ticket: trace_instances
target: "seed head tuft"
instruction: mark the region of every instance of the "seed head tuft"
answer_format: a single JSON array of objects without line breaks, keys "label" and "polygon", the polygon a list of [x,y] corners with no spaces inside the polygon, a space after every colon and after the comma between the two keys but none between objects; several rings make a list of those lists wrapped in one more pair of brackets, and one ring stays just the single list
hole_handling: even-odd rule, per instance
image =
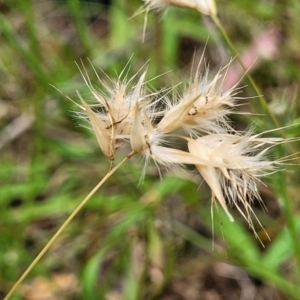
[{"label": "seed head tuft", "polygon": [[[194,165],[212,191],[212,204],[218,201],[232,222],[233,218],[229,211],[229,206],[235,206],[254,231],[253,215],[256,219],[252,206],[254,200],[262,201],[258,187],[263,177],[277,171],[279,166],[285,160],[267,160],[266,155],[270,149],[276,145],[289,141],[279,138],[262,138],[260,134],[255,134],[250,130],[243,132],[234,130],[227,116],[237,107],[237,85],[227,91],[223,91],[223,84],[226,74],[225,67],[216,74],[213,79],[209,80],[208,68],[203,76],[198,72],[189,82],[180,97],[170,97],[165,91],[151,92],[147,91],[145,82],[146,72],[142,73],[136,84],[132,83],[136,75],[128,81],[120,80],[121,76],[115,80],[110,79],[106,82],[97,77],[105,92],[101,92],[92,85],[89,78],[85,75],[84,79],[96,101],[92,108],[80,97],[83,105],[78,105],[86,114],[95,133],[99,145],[104,154],[113,162],[117,148],[130,144],[133,153],[144,156],[145,163],[142,172],[141,181],[143,180],[148,162],[152,159],[158,168],[160,175],[159,165],[172,169],[186,165]],[[183,143],[187,143],[188,151],[182,150]],[[147,1],[153,5],[158,1]]]},{"label": "seed head tuft", "polygon": [[256,135],[251,135],[251,130],[245,133],[229,134],[212,134],[194,139],[189,139],[188,146],[190,153],[196,156],[198,155],[212,162],[219,163],[221,167],[195,165],[199,172],[212,190],[213,198],[217,199],[231,220],[233,220],[228,211],[226,200],[230,206],[234,205],[248,222],[251,228],[254,229],[251,217],[254,213],[251,205],[255,199],[262,202],[257,185],[261,180],[260,178],[267,175],[276,170],[276,166],[280,163],[277,161],[268,161],[265,157],[266,152],[275,144],[283,141],[279,138],[261,138]]},{"label": "seed head tuft", "polygon": [[200,131],[208,133],[224,133],[229,130],[233,130],[229,122],[227,117],[236,104],[235,96],[238,90],[234,87],[227,91],[222,91],[222,86],[225,76],[221,70],[216,74],[213,80],[209,81],[208,76],[208,69],[203,78],[199,72],[191,81],[190,81],[182,96],[174,102],[172,102],[166,98],[166,105],[169,109],[162,120],[158,125],[158,130],[162,132],[170,132],[180,128],[184,129],[188,133],[192,135]]},{"label": "seed head tuft", "polygon": [[201,13],[207,15],[216,15],[217,13],[217,8],[214,0],[145,0],[143,1],[147,4],[145,5],[151,9],[157,9],[165,7],[169,5],[196,9]]}]

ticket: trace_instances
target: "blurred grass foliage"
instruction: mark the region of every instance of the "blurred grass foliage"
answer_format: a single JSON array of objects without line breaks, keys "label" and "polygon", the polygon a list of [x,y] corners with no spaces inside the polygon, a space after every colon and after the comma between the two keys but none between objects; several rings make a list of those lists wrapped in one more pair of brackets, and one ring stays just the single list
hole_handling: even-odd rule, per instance
[{"label": "blurred grass foliage", "polygon": [[[77,102],[76,89],[83,95],[89,94],[75,62],[86,68],[93,83],[97,84],[89,59],[102,76],[117,77],[129,60],[128,79],[149,62],[147,79],[156,78],[149,83],[152,90],[177,84],[189,78],[193,54],[197,60],[209,35],[206,57],[213,73],[236,55],[231,52],[211,19],[192,10],[170,7],[167,11],[149,12],[145,37],[143,42],[144,13],[131,18],[143,3],[137,0],[88,1],[70,0],[10,0],[0,2],[0,271],[0,297],[5,296],[13,284],[77,205],[108,171],[109,163],[99,150],[94,136],[76,116],[74,104],[61,94],[67,95]],[[300,299],[300,265],[299,238],[300,229],[299,206],[299,163],[267,178],[268,190],[262,185],[262,196],[269,212],[264,213],[258,205],[254,208],[271,240],[257,227],[258,233],[265,245],[263,249],[238,214],[234,223],[229,222],[221,210],[215,211],[213,236],[208,189],[193,174],[184,180],[165,171],[162,182],[155,167],[149,166],[144,185],[138,185],[142,166],[142,161],[134,159],[120,169],[90,201],[33,271],[12,299],[127,299],[242,299],[232,297],[231,288],[221,284],[226,277],[235,282],[236,296],[245,292],[241,281],[247,282],[252,289],[247,299]],[[299,137],[299,50],[300,42],[298,17],[300,12],[299,1],[219,0],[217,4],[220,20],[240,53],[246,51],[261,32],[271,27],[278,31],[279,41],[276,56],[260,60],[252,74],[281,126],[295,125],[284,130],[287,137]],[[232,116],[238,127],[245,128],[251,124],[259,131],[273,129],[275,124],[267,113],[246,118]],[[220,262],[237,270],[244,270],[244,278],[231,273],[213,272]],[[291,154],[287,146],[278,146],[272,153],[274,159]],[[256,99],[250,99],[253,114],[265,113]],[[255,96],[250,85],[244,80],[243,97]],[[299,144],[293,144],[295,152],[299,152]],[[86,102],[92,100],[90,96],[85,96]],[[119,153],[119,159],[128,153]],[[193,279],[197,275],[198,283]]]}]

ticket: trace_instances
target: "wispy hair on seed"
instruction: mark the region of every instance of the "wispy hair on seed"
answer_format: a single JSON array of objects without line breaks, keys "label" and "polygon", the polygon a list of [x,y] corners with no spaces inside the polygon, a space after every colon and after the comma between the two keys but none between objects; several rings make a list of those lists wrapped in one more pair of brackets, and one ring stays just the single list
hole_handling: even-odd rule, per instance
[{"label": "wispy hair on seed", "polygon": [[[158,169],[160,165],[172,169],[189,165],[193,165],[209,186],[212,194],[212,204],[219,203],[231,221],[235,220],[229,211],[229,207],[235,206],[248,223],[250,228],[255,232],[252,217],[256,218],[252,205],[255,199],[262,203],[258,186],[262,181],[263,177],[277,171],[279,166],[284,163],[284,159],[278,160],[267,160],[267,152],[276,145],[291,141],[280,138],[264,137],[260,134],[255,134],[253,130],[239,131],[235,130],[228,117],[239,105],[237,95],[239,91],[238,83],[228,90],[223,90],[223,85],[229,65],[219,70],[211,80],[208,67],[203,75],[199,71],[199,65],[195,76],[191,77],[184,89],[183,93],[169,93],[175,87],[168,87],[160,91],[149,91],[146,85],[147,70],[141,70],[127,81],[123,77],[126,67],[116,79],[112,79],[105,75],[105,80],[101,79],[94,69],[97,78],[103,90],[93,87],[84,67],[81,72],[99,110],[95,110],[95,104],[90,105],[78,94],[82,104],[77,104],[85,113],[96,136],[100,148],[106,157],[113,163],[117,149],[123,147],[130,147],[134,154],[140,154],[144,159],[145,163],[142,169],[141,182],[146,174],[148,161],[153,160]],[[187,150],[183,150],[179,145],[186,142]]]}]

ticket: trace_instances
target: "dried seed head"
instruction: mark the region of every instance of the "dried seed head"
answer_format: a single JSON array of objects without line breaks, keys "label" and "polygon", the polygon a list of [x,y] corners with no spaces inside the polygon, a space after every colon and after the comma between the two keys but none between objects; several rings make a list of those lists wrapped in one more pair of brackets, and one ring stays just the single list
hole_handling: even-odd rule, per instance
[{"label": "dried seed head", "polygon": [[139,108],[138,103],[136,103],[135,108],[135,112],[133,125],[131,131],[130,139],[132,150],[137,153],[138,153],[142,152],[148,148],[150,152],[151,145],[149,139],[149,135],[151,134],[152,130],[152,125],[150,124],[151,128],[145,128],[143,124],[142,123],[141,112]]},{"label": "dried seed head", "polygon": [[[261,200],[256,183],[260,182],[260,177],[268,174],[275,169],[277,162],[268,161],[264,158],[264,154],[276,143],[280,143],[283,139],[261,138],[256,135],[252,136],[250,131],[242,135],[220,134],[213,134],[193,139],[189,139],[188,146],[190,153],[195,156],[200,155],[205,159],[209,160],[213,163],[219,163],[221,167],[216,167],[200,165],[196,165],[199,172],[203,177],[211,189],[213,196],[217,199],[232,221],[232,218],[228,212],[225,196],[230,205],[235,205],[240,212],[248,222],[253,231],[254,229],[251,217],[254,213],[251,207],[252,200]],[[261,149],[268,144],[272,146]],[[244,211],[240,208],[240,204],[244,207]]]},{"label": "dried seed head", "polygon": [[216,4],[214,0],[196,0],[196,6],[195,8],[201,13],[207,15],[217,15],[217,8]]},{"label": "dried seed head", "polygon": [[[256,218],[251,205],[254,200],[262,201],[260,197],[257,185],[261,177],[276,171],[276,167],[285,160],[271,161],[265,160],[265,155],[272,146],[286,141],[279,138],[263,138],[259,135],[253,135],[251,131],[243,133],[235,131],[229,123],[227,116],[232,110],[236,104],[238,90],[235,86],[228,91],[222,93],[222,85],[226,74],[222,73],[226,67],[219,71],[211,81],[208,80],[208,70],[202,78],[198,73],[189,83],[182,96],[173,104],[163,92],[147,94],[145,90],[145,71],[141,76],[135,86],[129,88],[133,78],[128,81],[118,79],[107,84],[98,78],[101,84],[105,87],[106,93],[101,93],[92,86],[88,77],[84,78],[92,94],[98,102],[97,111],[92,109],[82,100],[83,105],[77,105],[86,112],[95,133],[100,148],[111,161],[114,159],[116,149],[122,145],[122,141],[130,142],[133,152],[142,154],[146,160],[142,173],[141,182],[144,177],[148,161],[152,159],[157,166],[162,165],[172,169],[179,166],[189,164],[195,165],[197,169],[207,183],[212,192],[212,203],[219,202],[231,221],[233,220],[226,204],[234,205],[248,222],[255,233],[252,215]],[[173,145],[174,138],[187,141],[189,152],[181,151]],[[173,132],[179,129],[183,129],[183,135],[177,136]],[[159,94],[158,98],[151,100]]]},{"label": "dried seed head", "polygon": [[147,109],[148,101],[144,91],[144,83],[146,72],[143,73],[139,79],[136,85],[130,88],[129,85],[133,78],[127,82],[120,79],[121,76],[115,81],[111,79],[107,82],[102,81],[95,72],[98,79],[101,84],[105,88],[106,92],[101,92],[92,85],[90,80],[86,73],[81,72],[87,85],[98,104],[92,105],[97,109],[97,113],[95,112],[81,99],[83,104],[82,109],[84,109],[89,119],[94,131],[101,149],[106,156],[111,160],[113,160],[116,149],[119,147],[123,140],[128,139],[132,131],[132,127],[134,123],[137,124],[136,118],[140,115],[135,113],[136,106],[142,109]]},{"label": "dried seed head", "polygon": [[107,111],[107,128],[113,128],[115,132],[115,135],[130,135],[132,125],[134,121],[135,113],[135,107],[138,102],[141,107],[144,107],[146,104],[146,100],[144,96],[144,90],[143,86],[146,73],[144,72],[140,78],[138,82],[133,88],[129,89],[128,87],[128,83],[119,79],[115,82],[112,81],[111,85],[102,82],[103,86],[107,90],[107,94],[103,95],[97,91],[91,90],[94,96],[99,102]]},{"label": "dried seed head", "polygon": [[185,119],[189,112],[193,106],[193,103],[197,101],[199,95],[192,95],[194,96],[189,95],[186,97],[181,98],[179,102],[172,106],[171,102],[169,102],[166,97],[166,99],[168,102],[169,109],[159,123],[157,127],[158,131],[165,133],[169,133],[172,132],[181,127],[183,127]]},{"label": "dried seed head", "polygon": [[150,158],[152,158],[157,166],[159,164],[172,169],[186,164],[190,164],[194,165],[199,164],[209,166],[219,167],[221,165],[215,162],[215,164],[208,160],[194,156],[191,153],[172,148],[168,143],[169,135],[161,133],[153,126],[152,122],[146,112],[140,110],[137,103],[135,111],[135,118],[130,137],[131,146],[133,151],[143,154],[146,162],[144,167],[141,180],[143,180],[146,166]]},{"label": "dried seed head", "polygon": [[196,9],[201,13],[207,15],[215,15],[217,14],[217,10],[216,5],[214,0],[144,0],[145,3],[146,1],[146,5],[151,9],[161,8],[165,7],[169,5],[172,5],[180,7],[192,8]]},{"label": "dried seed head", "polygon": [[182,96],[175,104],[166,99],[166,104],[169,108],[164,117],[158,125],[158,130],[162,132],[171,132],[181,127],[187,132],[192,135],[200,131],[208,133],[224,133],[232,129],[228,121],[227,116],[231,111],[235,104],[236,89],[234,88],[225,92],[222,91],[222,85],[225,75],[222,74],[222,70],[221,69],[211,81],[208,80],[208,70],[203,78],[198,73],[195,78],[190,81]]},{"label": "dried seed head", "polygon": [[114,160],[115,148],[115,142],[116,142],[114,138],[112,138],[111,134],[106,128],[104,123],[94,111],[82,100],[83,104],[83,106],[89,119],[97,139],[100,148],[104,154],[106,156],[112,161]]}]

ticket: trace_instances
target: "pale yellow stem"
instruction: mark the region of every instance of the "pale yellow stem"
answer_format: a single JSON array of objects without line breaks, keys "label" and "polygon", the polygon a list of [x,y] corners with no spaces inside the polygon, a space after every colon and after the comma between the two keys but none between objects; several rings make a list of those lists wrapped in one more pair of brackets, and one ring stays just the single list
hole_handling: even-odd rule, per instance
[{"label": "pale yellow stem", "polygon": [[27,276],[34,267],[41,259],[44,255],[50,248],[65,229],[77,214],[95,193],[106,181],[111,175],[129,159],[134,155],[137,154],[133,151],[128,155],[117,165],[109,171],[106,175],[93,189],[86,197],[76,208],[54,235],[40,252],[29,266],[24,272],[17,282],[15,283],[7,295],[4,299],[4,300],[8,300],[14,293],[19,286]]}]

